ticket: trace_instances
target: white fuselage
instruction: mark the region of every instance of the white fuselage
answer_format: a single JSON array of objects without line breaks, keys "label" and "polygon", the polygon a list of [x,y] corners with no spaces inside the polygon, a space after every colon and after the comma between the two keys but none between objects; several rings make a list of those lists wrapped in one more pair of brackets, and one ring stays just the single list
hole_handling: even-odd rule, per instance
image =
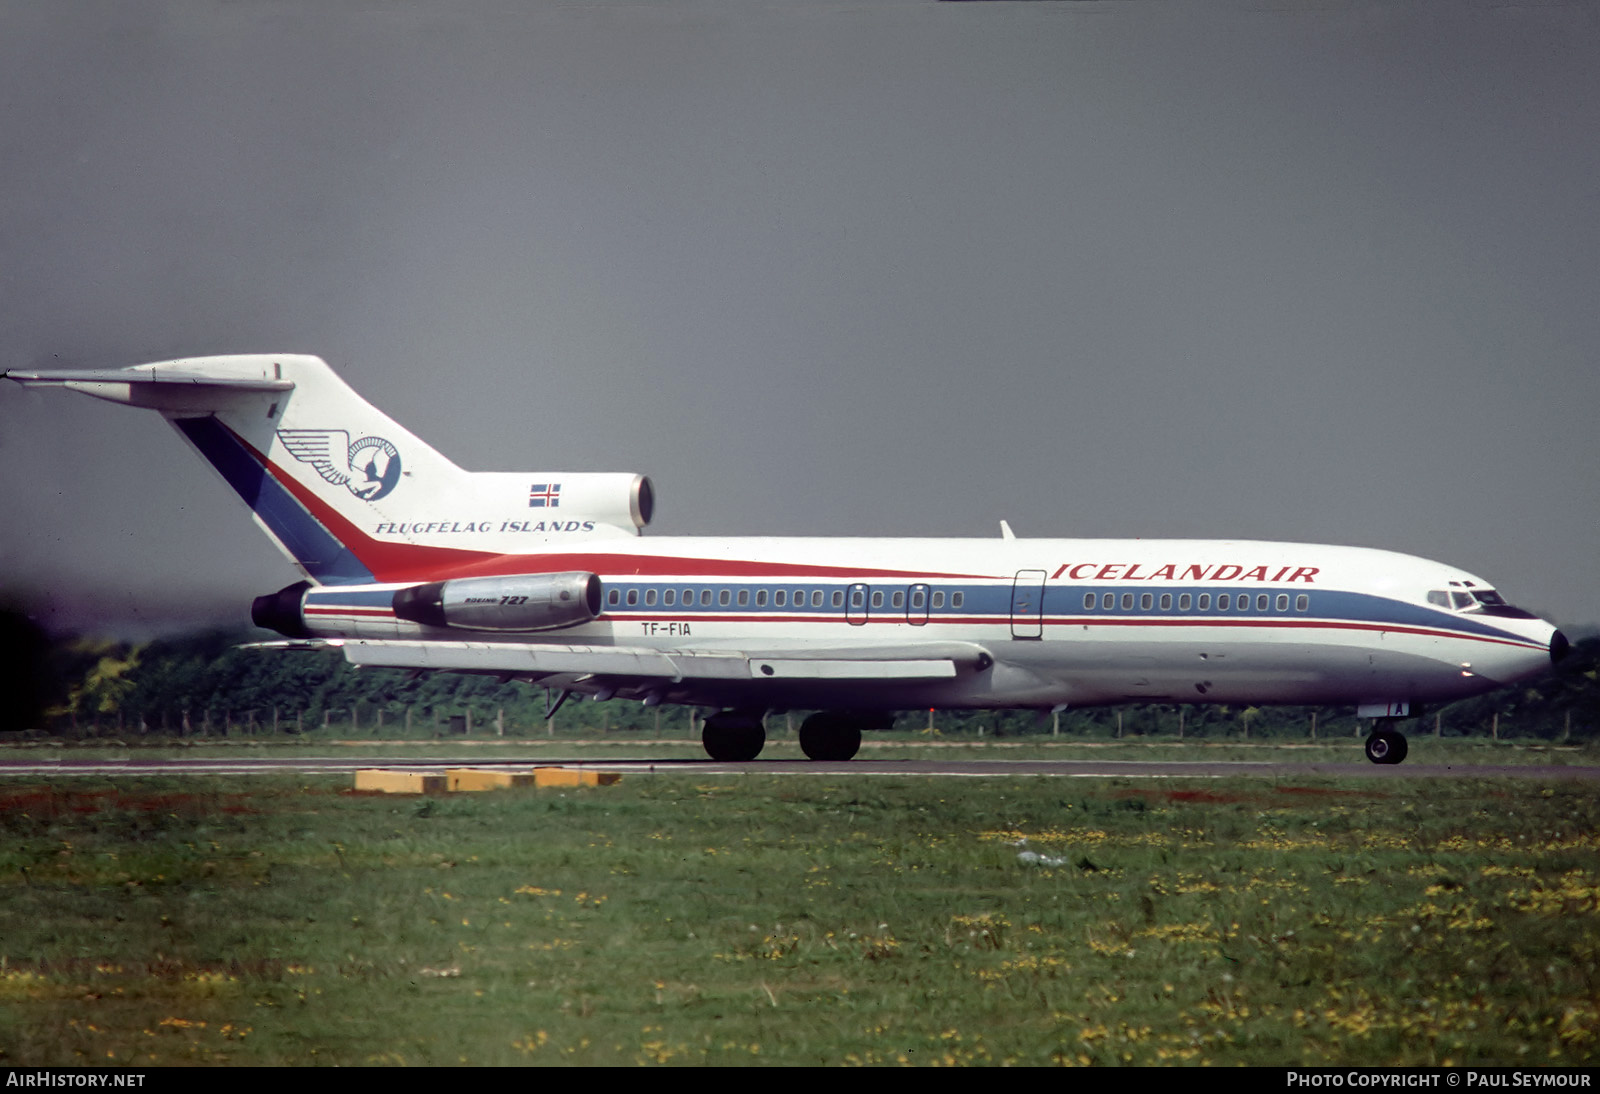
[{"label": "white fuselage", "polygon": [[387,601],[408,582],[312,588],[304,600],[306,625],[316,637],[539,646],[541,642],[688,651],[855,650],[955,643],[982,647],[994,664],[947,679],[873,683],[870,689],[839,679],[683,682],[667,699],[711,704],[816,707],[835,705],[1050,708],[1136,701],[1230,703],[1437,703],[1479,694],[1549,666],[1552,626],[1525,613],[1493,615],[1475,600],[1465,610],[1429,602],[1429,592],[1490,588],[1471,574],[1412,556],[1362,548],[1243,541],[649,538],[591,542],[587,550],[479,559],[443,577],[587,570],[600,576],[605,596],[599,618],[544,634],[480,633],[425,627],[396,618]]}]

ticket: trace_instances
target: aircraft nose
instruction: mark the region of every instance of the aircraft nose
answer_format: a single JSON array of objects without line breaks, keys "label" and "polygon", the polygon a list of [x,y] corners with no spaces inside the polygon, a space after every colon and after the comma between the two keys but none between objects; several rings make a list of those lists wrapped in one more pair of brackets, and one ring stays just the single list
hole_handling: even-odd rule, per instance
[{"label": "aircraft nose", "polygon": [[1557,629],[1552,635],[1549,646],[1550,652],[1550,657],[1552,664],[1560,662],[1570,651],[1570,643],[1566,636]]}]

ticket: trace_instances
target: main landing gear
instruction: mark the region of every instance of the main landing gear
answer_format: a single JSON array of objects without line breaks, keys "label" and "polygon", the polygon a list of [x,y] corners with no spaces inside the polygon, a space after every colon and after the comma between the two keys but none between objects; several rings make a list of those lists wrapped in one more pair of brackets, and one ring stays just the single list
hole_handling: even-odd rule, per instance
[{"label": "main landing gear", "polygon": [[702,744],[711,759],[721,762],[746,762],[754,760],[760,753],[766,741],[761,711],[726,710],[706,718],[702,734]]},{"label": "main landing gear", "polygon": [[801,749],[810,760],[817,761],[847,761],[854,757],[861,743],[861,723],[848,715],[832,712],[817,712],[803,721],[798,734]]},{"label": "main landing gear", "polygon": [[[821,711],[808,716],[801,724],[798,734],[801,749],[809,760],[841,762],[852,759],[860,747],[863,730],[890,728],[893,722],[892,713]],[[725,710],[706,718],[701,741],[711,759],[721,762],[746,762],[756,759],[766,742],[760,710]]]},{"label": "main landing gear", "polygon": [[1408,746],[1405,736],[1394,727],[1396,719],[1383,718],[1376,721],[1372,731],[1365,740],[1365,751],[1368,759],[1373,763],[1394,765],[1401,763],[1407,756]]}]

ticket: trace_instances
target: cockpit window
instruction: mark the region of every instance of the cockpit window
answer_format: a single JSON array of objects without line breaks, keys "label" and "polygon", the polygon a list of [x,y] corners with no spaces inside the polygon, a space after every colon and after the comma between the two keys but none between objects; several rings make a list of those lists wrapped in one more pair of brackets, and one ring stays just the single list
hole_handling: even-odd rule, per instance
[{"label": "cockpit window", "polygon": [[1485,615],[1505,618],[1528,619],[1536,618],[1532,613],[1520,608],[1509,605],[1500,595],[1493,590],[1474,588],[1473,593],[1479,605],[1477,610]]},{"label": "cockpit window", "polygon": [[1430,604],[1450,608],[1455,611],[1509,618],[1535,618],[1532,614],[1522,609],[1511,606],[1495,590],[1474,586],[1469,583],[1451,582],[1452,589],[1447,590],[1431,590],[1426,597]]}]

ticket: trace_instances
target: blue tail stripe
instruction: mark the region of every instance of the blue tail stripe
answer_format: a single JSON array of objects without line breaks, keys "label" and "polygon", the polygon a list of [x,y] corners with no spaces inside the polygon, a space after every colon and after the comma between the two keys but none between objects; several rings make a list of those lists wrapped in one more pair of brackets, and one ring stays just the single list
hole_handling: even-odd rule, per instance
[{"label": "blue tail stripe", "polygon": [[331,584],[372,583],[375,576],[289,493],[233,434],[213,417],[177,419],[174,424],[221,474],[304,569],[316,582]]}]

